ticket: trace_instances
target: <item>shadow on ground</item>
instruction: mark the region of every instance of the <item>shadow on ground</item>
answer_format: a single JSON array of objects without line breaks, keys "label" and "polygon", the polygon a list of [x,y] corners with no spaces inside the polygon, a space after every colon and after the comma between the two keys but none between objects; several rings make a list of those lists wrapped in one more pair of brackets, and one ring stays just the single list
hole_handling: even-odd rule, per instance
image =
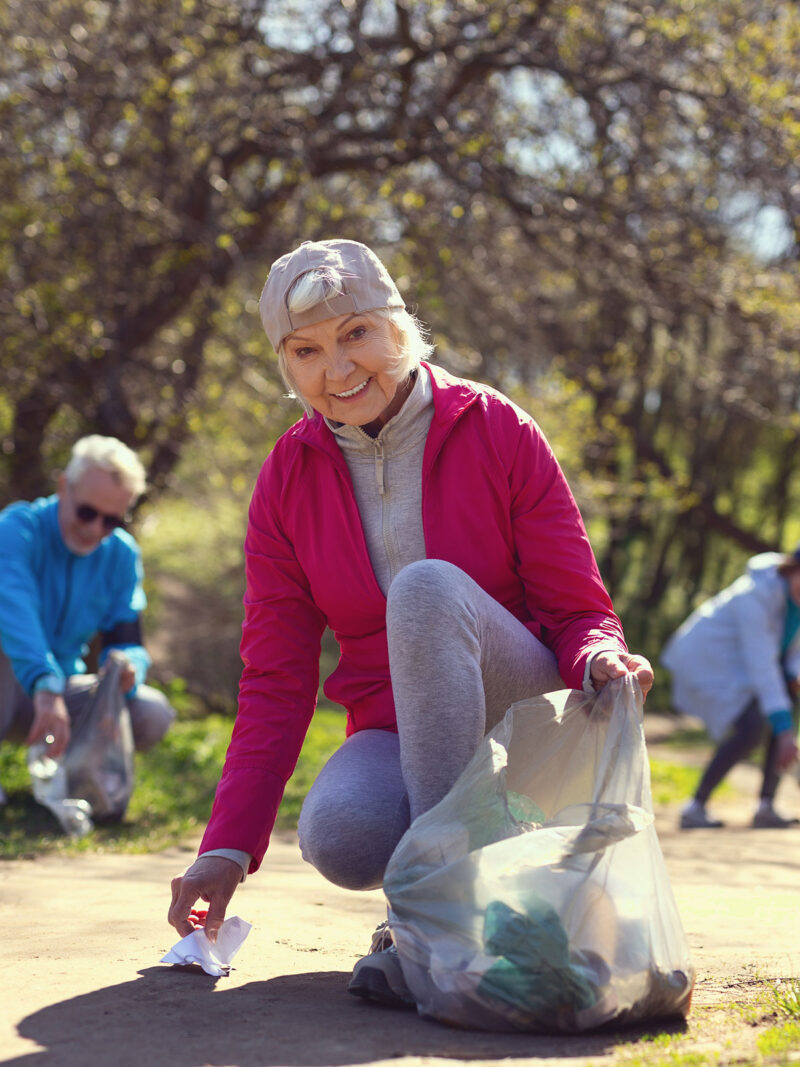
[{"label": "shadow on ground", "polygon": [[39,1044],[41,1049],[4,1062],[7,1067],[56,1067],[65,1063],[125,1067],[147,1063],[177,1067],[235,1064],[239,1067],[335,1067],[415,1055],[469,1060],[478,1059],[602,1056],[619,1044],[641,1039],[644,1033],[675,1032],[684,1028],[681,1020],[639,1029],[571,1037],[465,1032],[422,1019],[412,1011],[397,1011],[365,1003],[345,994],[347,972],[323,972],[289,975],[225,990],[225,979],[213,979],[197,970],[155,967],[139,971],[140,978],[56,1003],[21,1020],[19,1034]]}]

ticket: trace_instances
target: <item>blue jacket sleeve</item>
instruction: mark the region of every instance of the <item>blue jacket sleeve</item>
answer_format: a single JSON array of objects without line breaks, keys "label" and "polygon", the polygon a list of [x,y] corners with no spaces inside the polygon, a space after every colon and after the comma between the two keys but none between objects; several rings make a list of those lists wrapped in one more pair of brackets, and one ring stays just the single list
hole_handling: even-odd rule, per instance
[{"label": "blue jacket sleeve", "polygon": [[0,643],[22,687],[30,694],[37,678],[45,674],[52,674],[63,680],[64,674],[49,646],[42,620],[42,604],[34,569],[36,546],[36,524],[24,508],[12,508],[0,516],[0,627]]}]

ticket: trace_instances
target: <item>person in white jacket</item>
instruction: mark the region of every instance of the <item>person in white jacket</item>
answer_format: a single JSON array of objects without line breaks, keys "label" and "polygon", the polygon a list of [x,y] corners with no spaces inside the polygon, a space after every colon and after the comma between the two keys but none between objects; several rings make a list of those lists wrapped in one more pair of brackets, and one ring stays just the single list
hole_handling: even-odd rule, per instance
[{"label": "person in white jacket", "polygon": [[707,799],[733,767],[757,747],[768,728],[760,802],[752,823],[755,828],[784,828],[799,821],[782,817],[773,807],[780,774],[797,759],[798,751],[793,707],[800,685],[800,547],[792,554],[764,553],[749,559],[746,572],[718,594],[700,605],[667,641],[660,661],[672,672],[672,700],[677,710],[702,720],[718,746],[705,770],[693,798],[683,807],[680,823],[682,829],[717,828],[724,824],[706,811]]}]

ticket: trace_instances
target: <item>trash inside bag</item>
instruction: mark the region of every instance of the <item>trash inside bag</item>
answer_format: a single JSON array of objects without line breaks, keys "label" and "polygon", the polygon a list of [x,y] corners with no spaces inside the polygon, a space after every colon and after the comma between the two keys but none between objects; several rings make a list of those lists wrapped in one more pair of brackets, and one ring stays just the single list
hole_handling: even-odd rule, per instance
[{"label": "trash inside bag", "polygon": [[487,737],[445,799],[412,823],[389,861],[384,880],[392,932],[407,983],[423,1016],[470,1029],[576,1033],[610,1023],[619,1024],[689,1013],[694,970],[654,827],[649,770],[643,732],[641,691],[633,676],[624,676],[590,698],[577,691],[564,691],[517,703]]},{"label": "trash inside bag", "polygon": [[88,693],[85,703],[72,717],[70,742],[64,756],[56,760],[47,755],[45,745],[32,745],[28,752],[28,764],[35,799],[53,813],[65,833],[79,838],[93,830],[95,821],[121,819],[127,808],[134,786],[134,748],[130,716],[120,689],[120,675],[127,662],[124,655],[111,651],[97,682]]}]

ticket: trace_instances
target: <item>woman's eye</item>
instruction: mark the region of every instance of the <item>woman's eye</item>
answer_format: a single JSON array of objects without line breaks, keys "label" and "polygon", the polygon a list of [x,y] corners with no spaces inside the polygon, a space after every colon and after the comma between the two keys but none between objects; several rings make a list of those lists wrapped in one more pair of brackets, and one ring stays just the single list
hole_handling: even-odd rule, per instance
[{"label": "woman's eye", "polygon": [[367,331],[365,326],[356,326],[348,335],[348,339],[353,340],[358,340],[362,339],[365,335]]},{"label": "woman's eye", "polygon": [[303,358],[311,354],[312,350],[310,347],[301,347],[303,348],[298,348],[293,351],[293,355],[297,358]]}]

